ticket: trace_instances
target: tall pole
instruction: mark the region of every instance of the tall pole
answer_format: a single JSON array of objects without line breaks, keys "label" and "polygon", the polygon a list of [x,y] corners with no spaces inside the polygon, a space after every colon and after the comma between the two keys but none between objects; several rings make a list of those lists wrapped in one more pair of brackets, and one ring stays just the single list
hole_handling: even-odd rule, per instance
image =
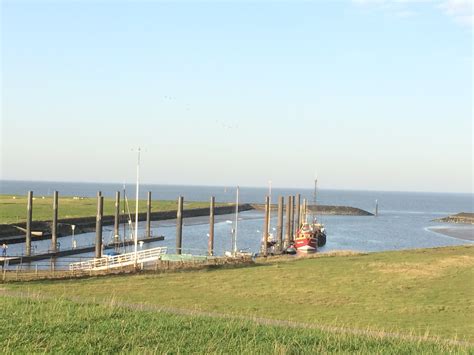
[{"label": "tall pole", "polygon": [[264,229],[262,237],[262,251],[264,256],[266,257],[267,255],[268,250],[267,246],[269,230],[269,225],[268,220],[269,222],[270,208],[270,197],[266,195],[265,212],[265,216]]},{"label": "tall pole", "polygon": [[237,251],[237,245],[238,225],[238,221],[239,201],[239,186],[237,186],[236,195],[236,201],[235,218],[235,222],[233,246],[233,252],[234,256],[236,255]]},{"label": "tall pole", "polygon": [[294,196],[290,196],[290,240],[293,241],[294,239]]},{"label": "tall pole", "polygon": [[214,220],[215,220],[214,216],[215,208],[215,198],[213,195],[210,200],[210,208],[209,221],[210,227],[209,231],[208,250],[208,255],[213,257],[214,253]]},{"label": "tall pole", "polygon": [[33,191],[28,191],[27,204],[27,213],[26,234],[26,256],[30,256],[31,254],[31,230],[32,218],[33,198]]},{"label": "tall pole", "polygon": [[182,229],[183,223],[182,219],[183,209],[183,200],[185,199],[181,195],[178,199],[177,219],[176,230],[176,251],[178,255],[182,254]]},{"label": "tall pole", "polygon": [[313,201],[313,205],[311,209],[312,213],[312,223],[315,223],[316,204],[317,198],[317,178],[315,178],[314,183]]},{"label": "tall pole", "polygon": [[95,252],[95,257],[97,258],[101,258],[102,256],[102,227],[103,205],[103,200],[104,200],[103,196],[99,195],[98,194],[97,201],[97,205],[96,226],[96,231]]},{"label": "tall pole", "polygon": [[307,223],[307,201],[305,197],[303,200],[302,218],[302,223]]},{"label": "tall pole", "polygon": [[378,201],[376,198],[375,203],[375,212],[374,214],[376,218],[378,215]]},{"label": "tall pole", "polygon": [[278,200],[278,211],[277,232],[277,242],[278,250],[282,252],[283,242],[283,210],[284,200],[283,196],[280,196]]},{"label": "tall pole", "polygon": [[139,183],[140,161],[140,154],[141,150],[139,146],[138,148],[137,155],[137,162],[136,183],[136,202],[135,221],[135,225],[134,242],[135,264],[137,263],[138,255],[138,223],[139,197]]},{"label": "tall pole", "polygon": [[[125,242],[127,238],[127,230],[126,230],[128,223],[129,220],[125,213],[126,205],[127,201],[126,196],[126,187],[124,182],[123,187],[123,199],[124,201],[122,209],[122,216],[121,220],[123,223],[123,241]],[[124,248],[125,250],[125,246],[124,244]]]},{"label": "tall pole", "polygon": [[58,191],[54,191],[53,194],[53,212],[52,231],[51,248],[53,252],[57,252],[57,247],[58,227]]},{"label": "tall pole", "polygon": [[146,237],[149,238],[151,237],[151,195],[151,191],[148,191],[147,200],[147,205],[146,224]]},{"label": "tall pole", "polygon": [[115,206],[114,217],[114,239],[115,243],[118,243],[119,239],[119,235],[120,215],[120,191],[116,191],[115,199],[115,203],[114,208]]},{"label": "tall pole", "polygon": [[288,196],[287,198],[286,213],[286,226],[285,239],[284,248],[288,248],[290,244],[291,240],[291,214],[291,210],[290,212],[291,206],[291,196]]},{"label": "tall pole", "polygon": [[296,231],[299,230],[300,226],[300,219],[301,205],[300,207],[301,200],[301,196],[302,195],[298,194],[296,196],[295,208],[296,206],[295,219],[295,233],[296,235]]},{"label": "tall pole", "polygon": [[271,231],[271,214],[272,196],[272,180],[269,180],[269,200],[270,212],[268,220],[268,228],[269,234]]}]

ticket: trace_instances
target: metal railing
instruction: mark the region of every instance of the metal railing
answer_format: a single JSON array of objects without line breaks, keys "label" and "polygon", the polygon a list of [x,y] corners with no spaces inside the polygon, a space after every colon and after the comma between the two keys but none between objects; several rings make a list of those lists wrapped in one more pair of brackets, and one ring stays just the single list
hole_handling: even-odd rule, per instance
[{"label": "metal railing", "polygon": [[137,264],[141,264],[146,262],[155,261],[159,259],[161,255],[166,254],[167,250],[167,247],[158,247],[139,251],[136,253],[134,252],[111,256],[93,259],[87,261],[70,263],[69,268],[70,271],[99,270],[104,270]]}]

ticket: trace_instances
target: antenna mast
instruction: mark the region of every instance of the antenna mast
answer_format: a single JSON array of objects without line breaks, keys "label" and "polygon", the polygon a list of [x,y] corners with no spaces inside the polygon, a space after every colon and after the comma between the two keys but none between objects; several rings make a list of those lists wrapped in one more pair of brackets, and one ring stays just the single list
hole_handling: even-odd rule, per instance
[{"label": "antenna mast", "polygon": [[237,250],[237,240],[238,224],[238,220],[239,200],[239,186],[237,186],[236,193],[236,201],[235,220],[234,236],[233,241],[233,252],[234,256],[236,256]]},{"label": "antenna mast", "polygon": [[135,259],[135,263],[137,263],[138,241],[138,219],[139,197],[139,183],[140,161],[140,154],[141,150],[139,146],[138,148],[137,153],[137,162],[136,183],[136,203],[135,220],[134,247]]},{"label": "antenna mast", "polygon": [[[271,231],[271,215],[272,197],[272,180],[269,180],[269,207],[270,211],[268,219],[268,232],[270,235]],[[268,236],[267,237],[268,239]]]},{"label": "antenna mast", "polygon": [[313,200],[312,216],[313,222],[314,224],[315,218],[316,207],[317,195],[317,176],[314,181],[314,185]]}]

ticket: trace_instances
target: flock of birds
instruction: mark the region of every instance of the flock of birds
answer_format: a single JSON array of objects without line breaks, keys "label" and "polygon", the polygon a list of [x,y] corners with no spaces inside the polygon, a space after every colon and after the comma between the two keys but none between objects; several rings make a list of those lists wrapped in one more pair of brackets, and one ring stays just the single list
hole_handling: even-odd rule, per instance
[{"label": "flock of birds", "polygon": [[[239,129],[239,126],[237,122],[233,122],[231,123],[221,120],[215,120],[215,125],[223,129],[230,130]],[[168,101],[173,101],[177,100],[177,98],[173,96],[167,96],[167,95],[163,97],[163,100]],[[187,111],[191,111],[191,108],[189,104],[185,104],[185,110]]]}]

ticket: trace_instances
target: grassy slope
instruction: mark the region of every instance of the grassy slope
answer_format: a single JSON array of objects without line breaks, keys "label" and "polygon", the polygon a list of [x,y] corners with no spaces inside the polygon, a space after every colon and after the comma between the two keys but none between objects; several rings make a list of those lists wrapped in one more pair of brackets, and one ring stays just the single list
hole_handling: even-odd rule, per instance
[{"label": "grassy slope", "polygon": [[238,354],[275,353],[312,353],[343,352],[407,354],[430,353],[467,352],[469,348],[462,346],[449,346],[441,343],[421,342],[343,334],[336,334],[315,330],[258,325],[248,321],[227,320],[193,316],[180,316],[157,312],[150,312],[131,310],[110,305],[91,305],[77,304],[63,300],[54,301],[43,301],[5,297],[0,297],[3,311],[10,316],[0,318],[0,329],[2,329],[2,352],[28,353],[39,352],[74,353],[106,353],[129,352],[149,353],[153,352],[166,353],[234,353]]},{"label": "grassy slope", "polygon": [[472,297],[474,289],[474,247],[450,247],[434,249],[376,253],[367,255],[340,257],[328,257],[261,265],[247,268],[154,275],[144,275],[11,285],[6,286],[13,289],[40,291],[50,295],[79,297],[88,300],[95,298],[106,300],[112,297],[118,300],[224,313],[293,320],[301,322],[391,331],[405,333],[426,334],[451,339],[474,340],[474,329],[472,319],[474,304]]},{"label": "grassy slope", "polygon": [[[0,195],[0,224],[24,222],[26,219],[26,210],[27,200],[26,196],[15,196],[15,200],[12,195]],[[75,200],[71,197],[59,197],[59,219],[63,218],[78,217],[95,216],[97,209],[97,198],[87,198],[80,200]],[[52,197],[50,196],[44,198],[37,196],[33,202],[33,220],[51,220],[53,215],[52,208]],[[152,212],[173,210],[177,209],[177,201],[152,201]],[[104,215],[113,215],[115,200],[114,198],[104,198]],[[184,208],[187,209],[205,207],[209,207],[209,203],[205,202],[185,202]],[[139,212],[146,212],[146,200],[139,200]],[[135,204],[134,200],[129,200],[130,208],[133,214],[135,209]]]}]

